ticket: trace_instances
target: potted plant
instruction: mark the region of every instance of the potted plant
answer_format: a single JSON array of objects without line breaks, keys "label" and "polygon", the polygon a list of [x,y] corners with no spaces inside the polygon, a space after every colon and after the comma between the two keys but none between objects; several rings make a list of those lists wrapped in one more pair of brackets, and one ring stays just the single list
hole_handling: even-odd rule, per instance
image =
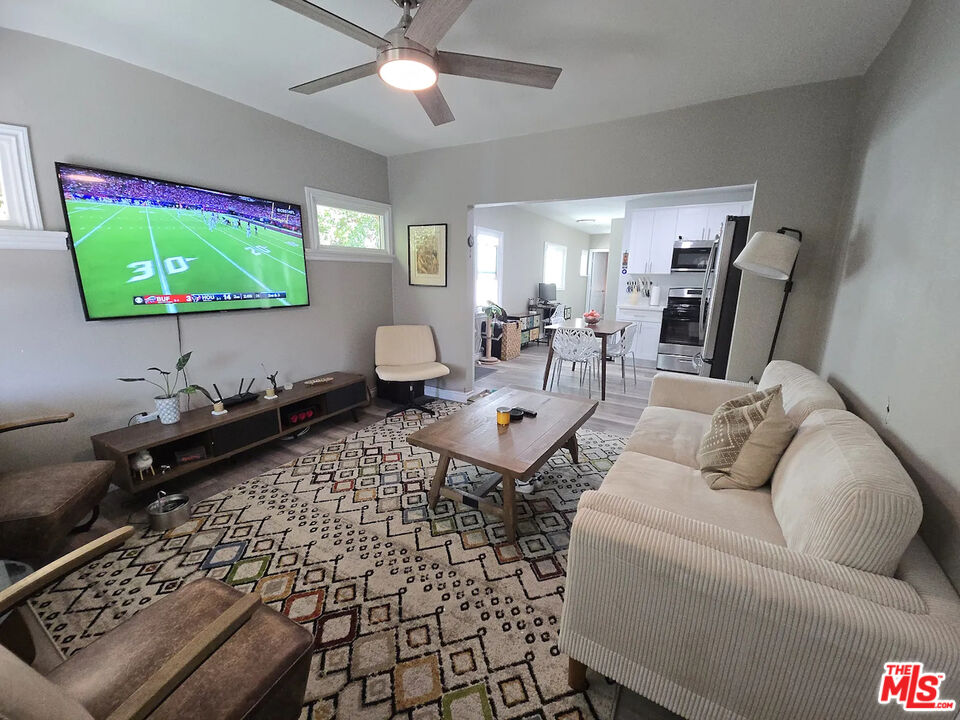
[{"label": "potted plant", "polygon": [[488,301],[488,305],[484,306],[482,309],[487,318],[486,323],[487,332],[486,335],[486,356],[480,358],[479,362],[483,364],[493,364],[499,362],[498,358],[492,356],[493,320],[506,314],[503,308],[492,301]]},{"label": "potted plant", "polygon": [[[155,397],[156,408],[160,422],[164,424],[174,424],[180,420],[180,414],[179,395],[184,394],[192,394],[198,391],[209,397],[209,393],[200,386],[188,383],[185,368],[191,356],[192,352],[187,352],[177,360],[175,372],[166,371],[157,367],[151,367],[147,369],[159,374],[161,383],[144,377],[135,377],[117,378],[123,382],[146,382],[158,388],[162,393]],[[179,387],[182,378],[183,387]]]}]

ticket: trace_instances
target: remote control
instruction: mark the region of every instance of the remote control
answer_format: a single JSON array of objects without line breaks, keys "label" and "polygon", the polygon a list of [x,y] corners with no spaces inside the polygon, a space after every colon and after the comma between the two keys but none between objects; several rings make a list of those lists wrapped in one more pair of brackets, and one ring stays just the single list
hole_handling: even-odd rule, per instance
[{"label": "remote control", "polygon": [[526,417],[535,418],[537,417],[537,412],[524,408],[520,408]]}]

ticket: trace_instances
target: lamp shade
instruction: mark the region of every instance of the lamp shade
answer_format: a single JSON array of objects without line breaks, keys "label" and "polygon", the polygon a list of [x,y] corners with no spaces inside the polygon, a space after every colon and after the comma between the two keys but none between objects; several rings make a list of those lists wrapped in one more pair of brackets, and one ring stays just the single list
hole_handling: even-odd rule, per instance
[{"label": "lamp shade", "polygon": [[739,269],[772,279],[785,281],[790,279],[795,261],[800,247],[800,240],[782,233],[766,232],[756,232],[733,263]]}]

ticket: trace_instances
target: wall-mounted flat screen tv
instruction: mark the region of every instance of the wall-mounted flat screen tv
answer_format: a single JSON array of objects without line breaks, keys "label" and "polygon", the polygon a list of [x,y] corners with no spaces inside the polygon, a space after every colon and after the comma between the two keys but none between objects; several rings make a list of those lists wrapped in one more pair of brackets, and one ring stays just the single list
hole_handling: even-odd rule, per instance
[{"label": "wall-mounted flat screen tv", "polygon": [[57,163],[57,170],[72,250],[86,317],[91,320],[199,312],[305,306],[309,301],[300,205],[100,169]]}]

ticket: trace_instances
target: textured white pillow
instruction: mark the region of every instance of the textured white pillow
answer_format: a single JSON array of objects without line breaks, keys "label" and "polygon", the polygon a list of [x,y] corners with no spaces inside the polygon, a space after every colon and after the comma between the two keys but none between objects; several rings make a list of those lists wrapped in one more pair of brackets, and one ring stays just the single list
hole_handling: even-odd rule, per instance
[{"label": "textured white pillow", "polygon": [[710,427],[702,439],[697,459],[702,475],[712,489],[757,489],[770,479],[779,460],[796,432],[796,427],[784,414],[781,386],[777,385],[730,400],[719,406],[712,416]]}]

